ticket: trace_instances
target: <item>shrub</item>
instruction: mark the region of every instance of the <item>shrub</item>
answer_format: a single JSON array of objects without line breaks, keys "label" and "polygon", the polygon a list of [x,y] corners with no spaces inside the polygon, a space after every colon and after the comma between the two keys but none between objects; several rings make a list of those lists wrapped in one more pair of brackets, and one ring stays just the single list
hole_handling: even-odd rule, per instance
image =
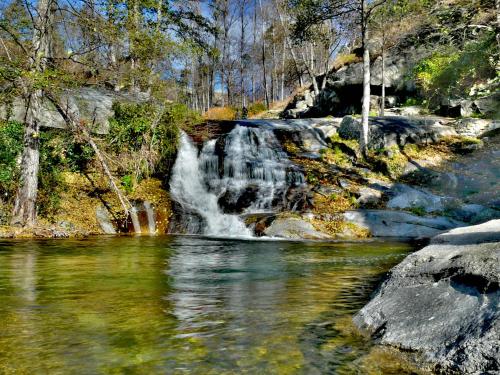
[{"label": "shrub", "polygon": [[113,108],[115,114],[110,120],[110,130],[107,138],[110,150],[125,157],[125,167],[122,171],[123,176],[130,175],[130,180],[124,186],[129,190],[133,190],[135,184],[143,178],[158,173],[167,174],[173,162],[177,148],[177,143],[180,129],[188,130],[201,123],[202,119],[200,115],[181,104],[168,103],[161,107],[152,103],[114,103]]},{"label": "shrub", "polygon": [[254,116],[262,112],[265,112],[267,109],[265,103],[261,102],[256,102],[254,103],[253,103],[248,106],[248,115],[249,117]]},{"label": "shrub", "polygon": [[22,151],[23,145],[23,133],[24,129],[22,124],[12,121],[0,121],[0,195],[8,200],[15,194],[17,183],[18,171],[17,160]]},{"label": "shrub", "polygon": [[419,62],[414,69],[414,76],[418,84],[431,101],[431,104],[435,104],[441,97],[461,97],[466,96],[474,85],[479,82],[486,81],[496,76],[495,65],[498,59],[495,55],[495,51],[497,47],[495,33],[489,32],[479,39],[468,43],[462,50],[455,47],[449,47],[437,52]]}]

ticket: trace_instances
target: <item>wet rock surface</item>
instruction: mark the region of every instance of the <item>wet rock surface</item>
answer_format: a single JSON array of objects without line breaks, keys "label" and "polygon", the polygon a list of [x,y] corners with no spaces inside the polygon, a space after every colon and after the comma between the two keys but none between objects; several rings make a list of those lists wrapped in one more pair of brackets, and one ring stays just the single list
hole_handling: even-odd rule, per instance
[{"label": "wet rock surface", "polygon": [[[421,144],[433,143],[444,137],[456,135],[455,131],[452,127],[442,124],[439,119],[429,118],[414,118],[398,116],[388,116],[384,117],[371,117],[369,121],[369,147],[373,149],[381,149],[396,146],[402,147],[408,143]],[[338,130],[338,134],[345,139],[359,139],[360,135],[361,124],[359,120],[351,116],[345,116]]]},{"label": "wet rock surface", "polygon": [[395,347],[405,351],[419,352],[437,373],[494,374],[500,370],[500,314],[499,310],[500,296],[500,220],[495,220],[476,226],[455,229],[434,238],[429,246],[409,256],[391,271],[388,278],[372,299],[354,318],[355,324],[374,338],[378,343]]}]

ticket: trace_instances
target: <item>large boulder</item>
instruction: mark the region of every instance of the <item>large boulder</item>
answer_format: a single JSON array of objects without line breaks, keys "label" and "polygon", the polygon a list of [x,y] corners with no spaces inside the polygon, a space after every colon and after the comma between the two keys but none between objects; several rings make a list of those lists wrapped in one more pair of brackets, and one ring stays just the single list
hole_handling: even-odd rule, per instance
[{"label": "large boulder", "polygon": [[368,229],[372,236],[379,237],[391,237],[414,238],[420,239],[432,237],[444,231],[461,226],[465,224],[449,218],[438,216],[419,216],[404,212],[399,211],[381,210],[357,210],[353,211],[348,211],[343,214],[345,221],[352,223],[362,228]]},{"label": "large boulder", "polygon": [[311,223],[303,219],[296,217],[279,217],[274,220],[270,226],[265,229],[264,233],[266,236],[290,239],[298,239],[321,240],[330,239],[330,236],[315,229]]},{"label": "large boulder", "polygon": [[423,189],[416,188],[403,184],[395,184],[389,194],[391,197],[386,206],[391,209],[405,209],[409,210],[414,209],[421,209],[427,213],[438,212],[443,212],[445,209],[453,200],[452,198],[439,196],[426,191]]},{"label": "large boulder", "polygon": [[472,118],[463,118],[456,121],[454,127],[458,135],[473,137],[479,137],[489,132],[500,128],[500,120],[492,120]]},{"label": "large boulder", "polygon": [[442,373],[479,374],[494,374],[500,371],[500,318],[499,306],[500,300],[500,219],[477,226],[456,229],[433,239],[431,245],[409,256],[391,270],[389,276],[373,298],[354,318],[354,323],[363,331],[371,335],[378,343],[395,347],[407,352],[418,352],[433,370]]},{"label": "large boulder", "polygon": [[[108,132],[109,128],[109,124],[108,119],[114,115],[112,108],[113,102],[139,102],[147,99],[146,94],[142,94],[118,93],[104,88],[90,87],[80,87],[78,88],[65,90],[61,96],[62,104],[78,114],[81,118],[94,125],[93,131],[103,134]],[[40,122],[43,127],[56,128],[66,128],[66,124],[63,118],[52,103],[45,99],[43,102],[43,109],[40,113]],[[23,122],[25,113],[25,102],[20,98],[15,98],[12,104],[10,119]],[[7,114],[7,110],[6,105],[0,105],[0,118],[5,118]]]},{"label": "large boulder", "polygon": [[[369,122],[369,138],[368,147],[372,149],[380,149],[395,146],[403,147],[405,144],[412,143],[418,144],[435,142],[444,137],[457,135],[455,131],[452,127],[442,124],[439,118],[414,118],[395,116],[387,116],[385,117],[370,117]],[[361,120],[350,116],[345,116],[338,130],[338,134],[345,139],[360,139]]]}]

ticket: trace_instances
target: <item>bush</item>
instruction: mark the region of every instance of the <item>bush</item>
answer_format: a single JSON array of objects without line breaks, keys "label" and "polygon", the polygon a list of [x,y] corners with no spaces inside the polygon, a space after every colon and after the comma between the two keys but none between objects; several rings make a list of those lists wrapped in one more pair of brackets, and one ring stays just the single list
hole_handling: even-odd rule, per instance
[{"label": "bush", "polygon": [[0,121],[0,195],[8,200],[14,195],[17,187],[18,172],[17,160],[22,151],[23,145],[23,136],[24,128],[22,124],[12,121]]},{"label": "bush", "polygon": [[418,84],[429,98],[431,104],[436,104],[442,97],[465,97],[476,83],[486,81],[496,76],[495,66],[497,57],[495,57],[496,42],[495,33],[488,32],[480,39],[470,42],[461,50],[455,47],[449,47],[435,53],[421,61],[414,69],[414,76]]},{"label": "bush", "polygon": [[250,104],[248,107],[248,116],[254,116],[262,112],[265,112],[267,109],[265,103],[261,102],[257,102]]},{"label": "bush", "polygon": [[202,121],[201,116],[184,105],[168,103],[161,108],[153,103],[117,103],[113,104],[114,117],[110,118],[110,130],[107,138],[111,152],[122,155],[128,155],[125,168],[122,172],[126,180],[125,187],[129,190],[133,190],[135,184],[143,178],[158,173],[167,174],[173,162],[177,149],[177,143],[180,129],[191,129]]}]

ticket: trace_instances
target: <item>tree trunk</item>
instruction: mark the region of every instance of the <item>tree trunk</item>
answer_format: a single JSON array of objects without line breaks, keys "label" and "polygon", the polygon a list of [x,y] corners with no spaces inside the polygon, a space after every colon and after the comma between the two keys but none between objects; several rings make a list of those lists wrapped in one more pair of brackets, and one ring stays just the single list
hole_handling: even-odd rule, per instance
[{"label": "tree trunk", "polygon": [[[257,50],[256,38],[257,34],[257,0],[255,0],[254,3],[253,25],[253,43],[252,50],[253,54],[256,54]],[[255,68],[253,65],[252,70],[251,84],[252,96],[252,102],[253,104],[256,100],[255,79]]]},{"label": "tree trunk", "polygon": [[[39,153],[40,112],[42,104],[43,92],[41,88],[34,88],[22,79],[21,84],[26,102],[24,146],[20,168],[21,174],[12,214],[11,225],[33,226],[36,222],[36,204],[38,189]],[[34,26],[29,71],[35,75],[43,73],[50,58],[50,42],[54,8],[54,0],[39,0],[37,8],[37,14]]]},{"label": "tree trunk", "polygon": [[245,96],[244,79],[244,56],[245,34],[245,25],[244,21],[245,11],[245,0],[240,0],[240,21],[241,25],[240,34],[240,94],[241,106],[242,108],[246,106]]},{"label": "tree trunk", "polygon": [[280,97],[280,101],[284,101],[285,78],[285,69],[286,49],[286,37],[283,38],[282,53],[281,72],[281,78]]},{"label": "tree trunk", "polygon": [[362,128],[360,140],[360,144],[362,152],[366,155],[368,145],[369,133],[369,123],[370,101],[370,57],[368,45],[368,32],[366,23],[365,23],[364,15],[362,17],[362,26],[363,60],[363,87],[362,110]]},{"label": "tree trunk", "polygon": [[385,82],[385,56],[384,41],[382,45],[381,60],[381,81],[382,79],[381,86],[381,95],[380,112],[380,116],[384,116],[385,108],[385,99],[386,95],[385,90],[386,89]]},{"label": "tree trunk", "polygon": [[267,83],[266,62],[265,53],[266,55],[265,36],[264,13],[263,14],[262,0],[259,0],[259,4],[262,21],[261,28],[262,51],[262,55],[263,81],[263,85],[265,97],[265,100],[267,109],[269,109],[270,105],[268,90]]}]

